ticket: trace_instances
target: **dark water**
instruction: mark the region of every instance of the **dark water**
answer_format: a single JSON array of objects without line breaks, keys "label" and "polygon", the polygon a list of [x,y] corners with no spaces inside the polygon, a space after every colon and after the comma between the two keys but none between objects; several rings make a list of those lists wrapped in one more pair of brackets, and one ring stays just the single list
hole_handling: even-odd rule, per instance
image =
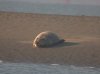
[{"label": "dark water", "polygon": [[100,74],[100,69],[99,69],[92,67],[78,67],[71,65],[67,66],[56,64],[35,64],[21,63],[0,63],[0,74]]},{"label": "dark water", "polygon": [[15,1],[10,1],[12,2],[8,1],[5,1],[1,0],[0,3],[0,11],[8,11],[12,12],[10,11],[17,12],[21,12],[32,13],[36,13],[49,14],[53,14],[68,15],[79,15],[94,16],[100,16],[100,7],[99,5],[95,6],[97,5],[79,5],[75,4],[77,5],[71,4],[68,5],[64,4],[65,5],[61,4],[36,4],[28,2],[23,2],[19,1],[21,2]]}]

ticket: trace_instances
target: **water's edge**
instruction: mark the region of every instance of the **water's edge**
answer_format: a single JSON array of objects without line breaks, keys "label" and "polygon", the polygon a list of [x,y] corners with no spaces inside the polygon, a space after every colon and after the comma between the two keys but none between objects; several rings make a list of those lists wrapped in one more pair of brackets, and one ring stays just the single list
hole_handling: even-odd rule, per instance
[{"label": "water's edge", "polygon": [[100,73],[100,69],[99,69],[92,67],[77,67],[73,65],[66,66],[57,64],[35,64],[21,63],[0,63],[0,74],[4,74],[7,73],[14,74],[12,73],[17,74],[35,74],[33,73],[38,74],[99,74]]}]

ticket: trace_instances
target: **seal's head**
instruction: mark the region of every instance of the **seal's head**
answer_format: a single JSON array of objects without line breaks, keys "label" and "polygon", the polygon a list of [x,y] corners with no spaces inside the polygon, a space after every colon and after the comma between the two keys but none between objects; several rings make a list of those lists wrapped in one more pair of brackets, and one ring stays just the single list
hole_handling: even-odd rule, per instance
[{"label": "seal's head", "polygon": [[48,31],[44,32],[42,32],[39,34],[37,36],[34,40],[33,42],[33,46],[38,47],[48,47],[53,46],[62,42],[64,42],[64,40],[59,38],[55,33]]}]

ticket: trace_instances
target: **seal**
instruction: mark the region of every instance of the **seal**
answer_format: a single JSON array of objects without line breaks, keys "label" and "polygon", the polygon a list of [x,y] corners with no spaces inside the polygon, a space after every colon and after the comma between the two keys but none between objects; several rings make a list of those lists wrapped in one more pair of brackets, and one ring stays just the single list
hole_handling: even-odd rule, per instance
[{"label": "seal", "polygon": [[63,42],[64,42],[64,39],[60,39],[55,33],[48,31],[44,31],[46,32],[42,32],[37,35],[33,42],[33,46],[38,47],[49,47],[54,46]]}]

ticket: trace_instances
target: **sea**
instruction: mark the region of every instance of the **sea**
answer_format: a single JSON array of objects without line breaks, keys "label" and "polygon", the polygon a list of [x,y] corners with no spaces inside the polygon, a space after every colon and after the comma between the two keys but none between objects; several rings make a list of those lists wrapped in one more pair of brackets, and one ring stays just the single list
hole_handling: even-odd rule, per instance
[{"label": "sea", "polygon": [[9,63],[5,62],[7,63],[0,63],[0,74],[100,74],[100,68],[90,67],[79,67],[72,65],[67,65],[53,64],[41,64],[27,63]]},{"label": "sea", "polygon": [[81,16],[100,16],[100,5],[89,5],[75,4],[55,4],[57,3],[53,4],[49,4],[37,3],[30,2],[26,1],[28,2],[23,1],[19,1],[15,0],[17,1],[13,0],[15,1],[11,0],[13,1],[4,0],[0,0],[0,11],[15,12],[31,13],[42,14],[49,14],[64,15],[71,15],[78,16],[76,15]]}]

